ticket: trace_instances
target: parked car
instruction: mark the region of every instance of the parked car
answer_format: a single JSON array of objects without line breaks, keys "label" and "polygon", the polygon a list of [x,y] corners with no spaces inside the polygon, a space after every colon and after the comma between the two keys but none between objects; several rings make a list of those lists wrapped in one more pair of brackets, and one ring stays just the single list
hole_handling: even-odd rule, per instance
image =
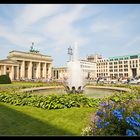
[{"label": "parked car", "polygon": [[113,79],[111,80],[110,81],[111,84],[115,84],[119,81],[117,79]]},{"label": "parked car", "polygon": [[129,83],[130,84],[140,84],[140,79],[131,79]]},{"label": "parked car", "polygon": [[127,79],[123,79],[122,78],[121,83],[125,84],[129,81]]}]

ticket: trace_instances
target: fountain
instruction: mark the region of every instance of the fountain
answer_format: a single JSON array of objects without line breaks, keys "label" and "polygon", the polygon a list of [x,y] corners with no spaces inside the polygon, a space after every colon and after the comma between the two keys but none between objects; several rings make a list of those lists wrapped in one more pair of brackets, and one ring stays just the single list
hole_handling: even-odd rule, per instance
[{"label": "fountain", "polygon": [[76,42],[74,46],[73,53],[71,48],[68,49],[68,54],[70,55],[70,59],[68,63],[67,62],[68,79],[65,81],[64,82],[62,87],[53,87],[55,88],[49,87],[40,87],[28,89],[24,89],[21,91],[28,92],[32,92],[32,94],[43,95],[47,95],[56,93],[57,94],[77,93],[83,93],[88,97],[90,97],[95,98],[93,97],[100,98],[105,98],[103,97],[108,96],[114,92],[112,91],[126,91],[126,90],[122,88],[112,87],[89,86],[85,86],[86,82],[83,75],[83,70],[82,70],[78,55],[78,46]]},{"label": "fountain", "polygon": [[72,57],[68,63],[67,62],[68,76],[66,90],[69,93],[82,93],[83,91],[84,84],[83,80],[83,76],[82,69],[81,70],[80,62],[78,56],[78,46],[76,41],[75,43],[73,53],[72,52],[68,54],[72,55]]}]

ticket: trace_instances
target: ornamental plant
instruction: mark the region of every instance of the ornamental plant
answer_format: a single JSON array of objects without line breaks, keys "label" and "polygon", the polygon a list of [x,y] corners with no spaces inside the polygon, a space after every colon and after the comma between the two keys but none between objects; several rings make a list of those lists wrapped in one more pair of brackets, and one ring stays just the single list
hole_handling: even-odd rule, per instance
[{"label": "ornamental plant", "polygon": [[11,80],[9,76],[7,75],[0,75],[0,84],[11,84]]},{"label": "ornamental plant", "polygon": [[13,89],[9,89],[5,88],[7,89],[0,90],[0,102],[3,102],[15,105],[22,106],[26,106],[24,105],[31,106],[46,109],[60,109],[64,108],[79,107],[94,107],[96,108],[99,104],[100,103],[101,99],[95,98],[89,98],[83,95],[77,94],[65,94],[59,95],[55,94],[43,96],[39,95],[35,95],[30,93],[20,93],[20,91]]},{"label": "ornamental plant", "polygon": [[119,104],[115,102],[110,100],[106,102],[102,102],[99,107],[97,111],[92,118],[90,126],[89,126],[83,130],[82,135],[100,135],[104,136],[108,135],[108,136],[112,135],[119,136],[136,136],[140,135],[140,100],[138,99],[136,100],[130,100]]}]

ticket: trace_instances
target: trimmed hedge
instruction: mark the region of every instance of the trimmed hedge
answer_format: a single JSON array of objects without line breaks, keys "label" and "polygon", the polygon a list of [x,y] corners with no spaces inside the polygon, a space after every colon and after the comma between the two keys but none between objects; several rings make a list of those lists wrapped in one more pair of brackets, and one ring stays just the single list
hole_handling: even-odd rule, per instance
[{"label": "trimmed hedge", "polygon": [[9,76],[7,75],[0,75],[0,84],[11,84],[11,80]]}]

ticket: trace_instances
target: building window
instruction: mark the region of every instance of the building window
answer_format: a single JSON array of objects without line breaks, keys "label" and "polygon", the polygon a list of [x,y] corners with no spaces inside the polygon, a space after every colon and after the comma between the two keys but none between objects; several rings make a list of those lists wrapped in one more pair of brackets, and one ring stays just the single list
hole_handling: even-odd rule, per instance
[{"label": "building window", "polygon": [[119,61],[119,64],[122,64],[122,61]]},{"label": "building window", "polygon": [[134,55],[129,57],[131,58],[129,59],[133,59],[138,58],[138,55]]},{"label": "building window", "polygon": [[123,60],[123,58],[118,59],[121,60]]},{"label": "building window", "polygon": [[124,65],[125,68],[129,66],[128,65]]},{"label": "building window", "polygon": [[124,69],[124,71],[128,71],[128,69]]},{"label": "building window", "polygon": [[128,77],[128,73],[124,73],[124,76],[127,77]]}]

